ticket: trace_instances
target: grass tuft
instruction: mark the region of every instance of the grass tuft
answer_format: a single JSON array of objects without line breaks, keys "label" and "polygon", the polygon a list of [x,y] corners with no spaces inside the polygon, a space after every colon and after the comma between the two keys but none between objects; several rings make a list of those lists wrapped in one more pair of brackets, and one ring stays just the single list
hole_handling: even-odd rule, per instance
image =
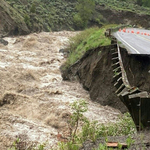
[{"label": "grass tuft", "polygon": [[91,49],[97,48],[97,47],[101,46],[105,46],[110,45],[111,41],[109,38],[105,37],[105,33],[106,29],[118,26],[119,25],[107,25],[100,28],[96,27],[94,27],[90,28],[83,31],[78,34],[74,37],[72,37],[71,36],[69,45],[67,49],[68,49],[70,53],[68,58],[65,64],[65,68],[67,68],[72,65],[83,56],[85,52]]}]

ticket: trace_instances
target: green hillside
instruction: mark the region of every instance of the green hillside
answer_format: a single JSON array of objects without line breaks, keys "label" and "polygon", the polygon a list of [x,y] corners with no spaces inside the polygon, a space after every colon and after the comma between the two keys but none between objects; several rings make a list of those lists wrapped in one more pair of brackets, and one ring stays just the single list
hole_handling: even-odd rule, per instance
[{"label": "green hillside", "polygon": [[[6,8],[0,9],[1,14],[0,15],[1,20],[3,20],[3,24],[0,24],[0,30],[7,32],[23,34],[28,32],[20,32],[25,29],[20,30],[21,24],[25,24],[30,32],[50,31],[71,30],[82,30],[89,27],[96,26],[100,27],[107,24],[130,24],[134,25],[135,24],[146,28],[150,25],[146,23],[150,22],[149,18],[150,12],[150,0],[5,0],[5,3],[9,4]],[[9,30],[9,25],[6,29],[6,24],[11,24],[14,17],[16,24],[14,29],[11,27]],[[20,18],[25,23],[16,22],[16,18]],[[142,19],[144,18],[146,22],[141,22],[140,18],[143,14]],[[7,14],[8,8],[11,13]],[[5,11],[6,16],[2,15]],[[19,30],[19,33],[13,30]],[[4,0],[2,0],[1,3],[4,3]],[[6,17],[8,15],[10,17]]]}]

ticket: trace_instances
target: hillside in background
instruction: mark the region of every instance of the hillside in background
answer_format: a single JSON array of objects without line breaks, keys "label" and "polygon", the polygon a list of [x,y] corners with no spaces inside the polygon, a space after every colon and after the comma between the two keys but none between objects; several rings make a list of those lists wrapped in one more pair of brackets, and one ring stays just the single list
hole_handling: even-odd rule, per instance
[{"label": "hillside in background", "polygon": [[24,34],[28,34],[30,32],[25,22],[24,23],[24,18],[20,15],[17,9],[16,10],[11,7],[8,3],[3,0],[1,0],[0,5],[0,35],[4,35],[7,34],[11,35]]},{"label": "hillside in background", "polygon": [[100,27],[105,24],[113,23],[120,24],[128,24],[135,25],[147,28],[150,26],[149,22],[150,22],[149,16],[150,14],[150,8],[144,6],[150,6],[149,1],[145,0],[62,0],[5,0],[1,0],[0,5],[0,34],[7,34],[12,35],[23,34],[27,34],[30,32],[51,31],[72,30],[81,30],[87,27],[96,26]]}]

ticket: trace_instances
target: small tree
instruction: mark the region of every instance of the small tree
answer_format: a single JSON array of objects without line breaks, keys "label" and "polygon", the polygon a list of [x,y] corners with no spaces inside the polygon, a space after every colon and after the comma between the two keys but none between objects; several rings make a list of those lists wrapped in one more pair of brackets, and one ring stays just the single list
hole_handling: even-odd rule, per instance
[{"label": "small tree", "polygon": [[27,14],[24,15],[24,20],[28,27],[31,27],[30,16]]},{"label": "small tree", "polygon": [[31,13],[35,13],[36,11],[36,5],[33,3],[31,6],[30,11]]},{"label": "small tree", "polygon": [[76,101],[71,105],[74,112],[73,113],[71,116],[71,118],[69,122],[69,127],[70,125],[69,129],[70,127],[71,140],[74,142],[77,132],[78,126],[79,128],[79,123],[83,122],[81,123],[83,123],[87,120],[86,117],[83,116],[83,113],[87,111],[88,107],[87,109],[87,103],[83,100],[78,100],[80,101]]},{"label": "small tree", "polygon": [[78,10],[78,15],[79,15],[83,22],[83,26],[86,27],[88,22],[91,18],[93,13],[95,10],[95,1],[93,0],[78,0],[78,2],[76,6],[77,12]]},{"label": "small tree", "polygon": [[59,149],[62,150],[79,150],[79,148],[82,144],[82,140],[80,138],[82,137],[80,137],[78,132],[77,131],[79,127],[79,125],[81,126],[85,123],[87,122],[87,118],[85,117],[84,117],[83,113],[87,111],[88,107],[87,109],[87,104],[84,100],[80,100],[78,101],[74,101],[76,102],[72,103],[71,107],[73,111],[72,115],[71,115],[69,120],[68,121],[68,125],[70,133],[70,137],[69,137],[67,142],[65,143],[63,142],[59,143]]}]

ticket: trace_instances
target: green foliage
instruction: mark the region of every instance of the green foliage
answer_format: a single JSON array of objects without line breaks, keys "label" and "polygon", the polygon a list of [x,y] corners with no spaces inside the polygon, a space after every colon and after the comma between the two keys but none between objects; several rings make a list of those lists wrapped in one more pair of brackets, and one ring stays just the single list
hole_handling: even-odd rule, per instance
[{"label": "green foliage", "polygon": [[24,20],[28,27],[31,27],[30,16],[26,14],[25,13]]},{"label": "green foliage", "polygon": [[142,0],[142,5],[146,7],[150,7],[150,1],[148,0]]},{"label": "green foliage", "polygon": [[91,122],[87,121],[86,121],[83,126],[82,129],[82,138],[83,142],[87,140],[88,139],[89,139],[93,142],[96,142],[97,139],[99,134],[97,133],[99,133],[98,130],[98,125],[96,121]]},{"label": "green foliage", "polygon": [[13,143],[11,147],[7,149],[10,150],[44,150],[45,144],[40,144],[36,149],[36,145],[34,144],[28,145],[23,141],[21,141],[18,137]]},{"label": "green foliage", "polygon": [[31,5],[30,11],[31,13],[35,13],[36,11],[36,7],[34,3]]},{"label": "green foliage", "polygon": [[75,101],[71,106],[71,107],[73,110],[74,111],[72,115],[71,116],[70,123],[69,121],[69,126],[71,133],[70,131],[71,135],[71,141],[74,142],[76,137],[78,127],[80,122],[86,122],[87,119],[83,116],[83,113],[87,111],[87,103],[83,100],[79,100],[81,101]]},{"label": "green foliage", "polygon": [[138,5],[142,5],[146,7],[150,7],[150,1],[148,0],[136,0],[136,1]]},{"label": "green foliage", "polygon": [[104,144],[100,143],[98,149],[96,150],[107,150],[107,146]]},{"label": "green foliage", "polygon": [[70,137],[68,138],[68,142],[64,143],[63,142],[59,143],[59,149],[62,150],[77,150],[81,147],[82,143],[81,136],[80,137],[78,132],[79,124],[84,124],[87,120],[87,118],[83,116],[83,113],[87,111],[87,103],[83,100],[78,100],[80,101],[75,101],[71,106],[71,107],[73,111],[73,112],[68,123],[68,125],[70,132]]},{"label": "green foliage", "polygon": [[11,148],[7,149],[10,150],[19,150],[18,143],[19,145],[20,139],[18,137],[13,143]]},{"label": "green foliage", "polygon": [[[130,135],[134,134],[136,131],[136,130],[135,126],[131,117],[128,112],[119,118],[118,122],[104,125],[102,124],[100,124],[96,121],[91,122],[84,117],[83,114],[83,113],[87,111],[87,103],[83,100],[79,100],[81,101],[75,101],[71,106],[73,110],[73,112],[70,119],[69,124],[70,134],[71,132],[70,138],[68,138],[68,142],[64,143],[64,142],[59,143],[59,150],[79,150],[83,143],[87,140],[89,140],[93,142],[96,142],[96,140],[102,137],[105,137],[105,139],[104,143],[100,143],[99,146],[100,147],[96,150],[107,150],[106,142],[108,142],[108,141],[107,137],[110,136],[129,135],[129,136],[126,140],[128,147],[129,148],[134,142],[131,137]],[[82,129],[80,129],[80,133],[78,130],[79,126],[79,124],[82,125]],[[120,144],[118,144],[118,149],[122,149],[122,145]]]},{"label": "green foliage", "polygon": [[76,26],[80,28],[83,28],[84,27],[84,23],[82,19],[78,13],[76,14],[75,14],[73,19]]},{"label": "green foliage", "polygon": [[81,19],[83,23],[83,27],[86,27],[88,23],[88,22],[91,18],[93,13],[95,10],[95,1],[93,0],[78,0],[78,3],[76,4],[76,8],[78,12],[78,14],[76,15],[80,16]]},{"label": "green foliage", "polygon": [[70,38],[70,43],[67,49],[70,51],[69,57],[68,58],[65,64],[65,69],[73,64],[84,55],[85,52],[91,49],[96,48],[100,46],[103,46],[110,45],[110,39],[106,38],[104,34],[107,28],[111,27],[109,26],[104,26],[101,28],[95,27],[87,29],[78,34],[74,37]]},{"label": "green foliage", "polygon": [[87,25],[87,27],[97,24],[95,25],[101,26],[107,23],[107,18],[100,13],[99,9],[101,9],[102,8],[98,5],[106,6],[102,9],[107,9],[109,8],[113,10],[123,11],[130,11],[141,14],[150,14],[150,1],[148,0],[94,0],[63,0],[65,1],[59,0],[26,0],[5,0],[16,10],[15,15],[13,11],[13,16],[15,16],[18,23],[22,20],[19,18],[24,18],[25,15],[29,15],[30,21],[26,21],[26,23],[30,30],[33,31],[37,30],[42,29],[45,31],[49,31],[54,30],[56,31],[65,29],[70,30],[74,29],[76,30],[80,30],[86,27]]},{"label": "green foliage", "polygon": [[[70,131],[70,135],[67,139],[69,140],[66,142],[62,142],[58,143],[58,149],[61,150],[79,150],[82,146],[83,143],[87,140],[89,140],[93,142],[96,142],[96,140],[102,137],[106,137],[104,142],[99,144],[99,148],[96,150],[107,150],[106,142],[108,142],[108,136],[110,136],[129,135],[129,136],[126,140],[126,142],[128,146],[128,149],[134,142],[134,141],[131,137],[132,134],[135,133],[135,127],[133,122],[129,114],[130,113],[127,113],[119,118],[118,122],[117,122],[113,124],[100,124],[96,121],[91,122],[83,115],[88,109],[87,103],[83,100],[78,100],[71,104],[72,111],[73,111],[69,121],[68,122],[68,128]],[[19,150],[23,143],[25,143],[18,138],[17,140],[13,142],[12,147],[8,150]],[[27,147],[27,145],[23,145],[26,147],[26,150],[44,150],[45,144],[42,144],[35,148],[36,146],[35,145],[31,145]],[[118,143],[118,148],[120,148],[121,150],[122,145]]]},{"label": "green foliage", "polygon": [[[95,150],[113,150],[113,148],[108,148],[106,144],[106,142],[108,142],[106,139],[105,143],[100,143],[98,148]],[[128,136],[126,140],[127,148],[126,150],[129,149],[132,144],[134,144],[135,141],[130,137],[132,136]],[[118,143],[118,149],[122,149],[122,144],[120,143]]]},{"label": "green foliage", "polygon": [[[77,1],[68,2],[60,0],[54,1],[56,0],[33,0],[35,1],[29,0],[6,0],[18,13],[23,17],[21,18],[25,18],[27,24],[31,31],[39,30],[39,28],[43,29],[45,31],[51,31],[51,29],[57,31],[57,30],[70,29],[74,28],[73,17],[76,12],[75,6],[76,2]],[[24,17],[28,15],[30,19],[30,23],[28,19]],[[36,27],[35,25],[36,23]]]},{"label": "green foliage", "polygon": [[44,150],[45,145],[41,144],[42,145],[39,145],[37,150]]},{"label": "green foliage", "polygon": [[130,135],[126,140],[127,146],[128,148],[135,142]]},{"label": "green foliage", "polygon": [[80,146],[77,144],[75,144],[71,141],[66,142],[68,143],[64,143],[62,142],[58,144],[59,148],[59,150],[79,150]]},{"label": "green foliage", "polygon": [[108,126],[101,125],[99,129],[98,128],[99,132],[99,137],[102,136],[116,136],[127,135],[131,135],[135,133],[136,133],[136,128],[134,123],[129,113],[127,113],[122,116],[120,118],[117,123],[113,124],[112,123],[107,125]]},{"label": "green foliage", "polygon": [[96,4],[104,5],[105,7],[105,8],[109,9],[109,8],[111,9],[120,11],[121,10],[133,12],[140,14],[150,14],[150,4],[149,6],[150,1],[148,0],[106,0],[108,1],[104,0],[95,0]]},{"label": "green foliage", "polygon": [[[100,143],[98,148],[95,150],[113,150],[113,148],[108,148],[106,144],[107,143]],[[134,144],[134,141],[131,137],[130,135],[126,140],[127,145],[127,149],[125,150],[129,149],[132,144]],[[120,143],[118,143],[118,146],[117,150],[121,150],[122,148],[122,144]],[[106,142],[107,142],[107,141],[106,140]]]},{"label": "green foliage", "polygon": [[122,149],[122,144],[120,143],[118,143],[118,149]]},{"label": "green foliage", "polygon": [[137,0],[137,4],[140,5],[142,5],[142,0]]}]

